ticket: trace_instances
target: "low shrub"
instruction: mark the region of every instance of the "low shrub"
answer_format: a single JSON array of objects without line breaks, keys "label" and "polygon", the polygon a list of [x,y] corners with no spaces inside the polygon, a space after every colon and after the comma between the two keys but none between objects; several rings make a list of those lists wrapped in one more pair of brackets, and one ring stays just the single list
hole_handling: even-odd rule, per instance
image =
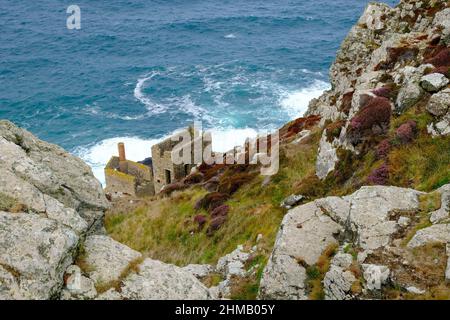
[{"label": "low shrub", "polygon": [[375,126],[379,126],[381,128],[385,128],[389,125],[392,111],[391,110],[391,104],[389,100],[383,97],[377,97],[373,99],[361,110],[351,119],[351,129],[354,131],[358,131],[360,132],[366,130],[371,129]]},{"label": "low shrub", "polygon": [[337,121],[330,124],[326,127],[327,137],[328,142],[332,142],[334,139],[339,137],[343,127],[344,127],[345,123],[344,119],[340,121]]},{"label": "low shrub", "polygon": [[377,159],[383,159],[387,157],[391,148],[391,144],[389,140],[390,139],[385,139],[381,141],[376,148],[376,155]]},{"label": "low shrub", "polygon": [[384,185],[388,182],[389,176],[389,170],[388,165],[385,163],[380,166],[380,167],[373,170],[370,174],[367,180],[369,184],[374,185]]},{"label": "low shrub", "polygon": [[231,195],[235,193],[241,186],[249,182],[254,178],[254,174],[252,174],[245,172],[240,173],[227,175],[222,178],[219,184],[219,189],[218,187],[219,192],[223,193],[224,194]]},{"label": "low shrub", "polygon": [[190,185],[199,183],[203,181],[203,174],[199,172],[198,172],[191,174],[188,176],[183,180],[184,184]]},{"label": "low shrub", "polygon": [[443,49],[439,50],[437,54],[431,58],[426,60],[425,62],[433,65],[436,67],[450,66],[450,48],[441,48]]},{"label": "low shrub", "polygon": [[400,126],[396,131],[396,137],[401,143],[406,144],[414,140],[415,137],[417,132],[417,124],[414,120],[410,120]]},{"label": "low shrub", "polygon": [[175,182],[177,183],[174,183],[167,185],[161,190],[160,195],[165,196],[171,195],[173,192],[183,190],[187,188],[188,187],[184,184],[180,182]]},{"label": "low shrub", "polygon": [[220,216],[227,216],[230,209],[228,205],[222,205],[218,207],[211,211],[211,216],[214,218]]},{"label": "low shrub", "polygon": [[206,224],[207,220],[206,216],[202,215],[196,215],[194,218],[194,222],[198,225],[198,229],[201,230],[204,226]]},{"label": "low shrub", "polygon": [[197,202],[195,205],[195,210],[199,210],[204,209],[208,211],[211,211],[220,206],[228,199],[228,196],[222,193],[218,192],[212,192],[214,193],[209,193],[199,200]]}]

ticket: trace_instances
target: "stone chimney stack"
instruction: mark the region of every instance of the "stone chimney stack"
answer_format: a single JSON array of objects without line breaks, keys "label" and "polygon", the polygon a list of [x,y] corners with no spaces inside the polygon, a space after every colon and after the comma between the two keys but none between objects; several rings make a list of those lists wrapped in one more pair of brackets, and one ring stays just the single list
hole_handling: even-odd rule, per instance
[{"label": "stone chimney stack", "polygon": [[122,161],[126,161],[125,148],[125,146],[123,142],[119,142],[118,144],[119,160]]},{"label": "stone chimney stack", "polygon": [[125,150],[125,146],[123,142],[119,142],[121,143],[118,143],[119,161],[119,168],[121,172],[126,173],[127,173],[127,167]]}]

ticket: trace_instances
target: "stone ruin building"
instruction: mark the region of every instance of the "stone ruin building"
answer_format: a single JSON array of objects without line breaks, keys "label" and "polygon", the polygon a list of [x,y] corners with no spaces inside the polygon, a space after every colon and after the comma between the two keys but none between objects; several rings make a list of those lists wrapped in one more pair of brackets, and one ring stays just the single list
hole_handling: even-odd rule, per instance
[{"label": "stone ruin building", "polygon": [[105,175],[106,183],[105,192],[113,197],[128,195],[138,197],[152,196],[160,192],[165,186],[179,181],[190,174],[192,170],[197,164],[194,158],[194,146],[199,142],[203,153],[204,148],[212,142],[203,142],[201,135],[191,127],[181,132],[188,132],[191,138],[187,143],[192,145],[185,149],[190,149],[191,153],[189,163],[175,164],[172,160],[172,152],[176,146],[180,143],[179,140],[175,140],[171,137],[151,147],[152,157],[139,162],[130,161],[126,159],[124,143],[118,143],[119,156],[113,156],[105,167]]}]

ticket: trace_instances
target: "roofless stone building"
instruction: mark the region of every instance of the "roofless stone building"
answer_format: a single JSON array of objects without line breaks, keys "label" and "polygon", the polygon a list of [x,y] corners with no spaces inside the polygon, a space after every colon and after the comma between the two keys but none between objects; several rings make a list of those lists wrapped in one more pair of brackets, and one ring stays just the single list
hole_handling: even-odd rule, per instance
[{"label": "roofless stone building", "polygon": [[[106,193],[114,197],[126,195],[141,197],[150,196],[160,192],[165,186],[178,181],[189,175],[193,167],[197,165],[199,161],[194,156],[194,151],[197,145],[201,147],[201,153],[210,142],[204,142],[198,131],[191,127],[151,147],[152,157],[139,162],[130,161],[126,159],[125,148],[124,143],[119,143],[118,148],[119,156],[113,156],[105,167]],[[183,152],[187,150],[190,154],[189,161],[181,163],[175,163],[172,160],[172,153],[177,146],[176,152]],[[184,134],[188,133],[190,138],[185,145],[181,144],[179,138]]]}]

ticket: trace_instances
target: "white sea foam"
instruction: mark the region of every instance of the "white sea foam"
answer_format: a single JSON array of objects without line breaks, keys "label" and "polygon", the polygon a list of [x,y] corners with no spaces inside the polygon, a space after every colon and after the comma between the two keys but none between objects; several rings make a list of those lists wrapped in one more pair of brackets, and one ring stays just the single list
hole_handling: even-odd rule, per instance
[{"label": "white sea foam", "polygon": [[311,100],[320,96],[324,91],[329,89],[330,85],[324,81],[316,80],[311,86],[294,91],[285,93],[281,95],[280,106],[284,108],[291,118],[296,118],[302,116],[307,110],[308,105]]},{"label": "white sea foam", "polygon": [[225,35],[224,38],[231,39],[236,38],[236,35],[232,33]]},{"label": "white sea foam", "polygon": [[147,109],[150,113],[155,114],[162,113],[166,111],[166,106],[156,103],[151,99],[144,94],[142,90],[143,90],[144,86],[145,83],[150,80],[154,77],[160,74],[159,72],[155,71],[154,71],[142,78],[139,78],[135,87],[134,92],[134,97],[139,101],[145,105]]}]

